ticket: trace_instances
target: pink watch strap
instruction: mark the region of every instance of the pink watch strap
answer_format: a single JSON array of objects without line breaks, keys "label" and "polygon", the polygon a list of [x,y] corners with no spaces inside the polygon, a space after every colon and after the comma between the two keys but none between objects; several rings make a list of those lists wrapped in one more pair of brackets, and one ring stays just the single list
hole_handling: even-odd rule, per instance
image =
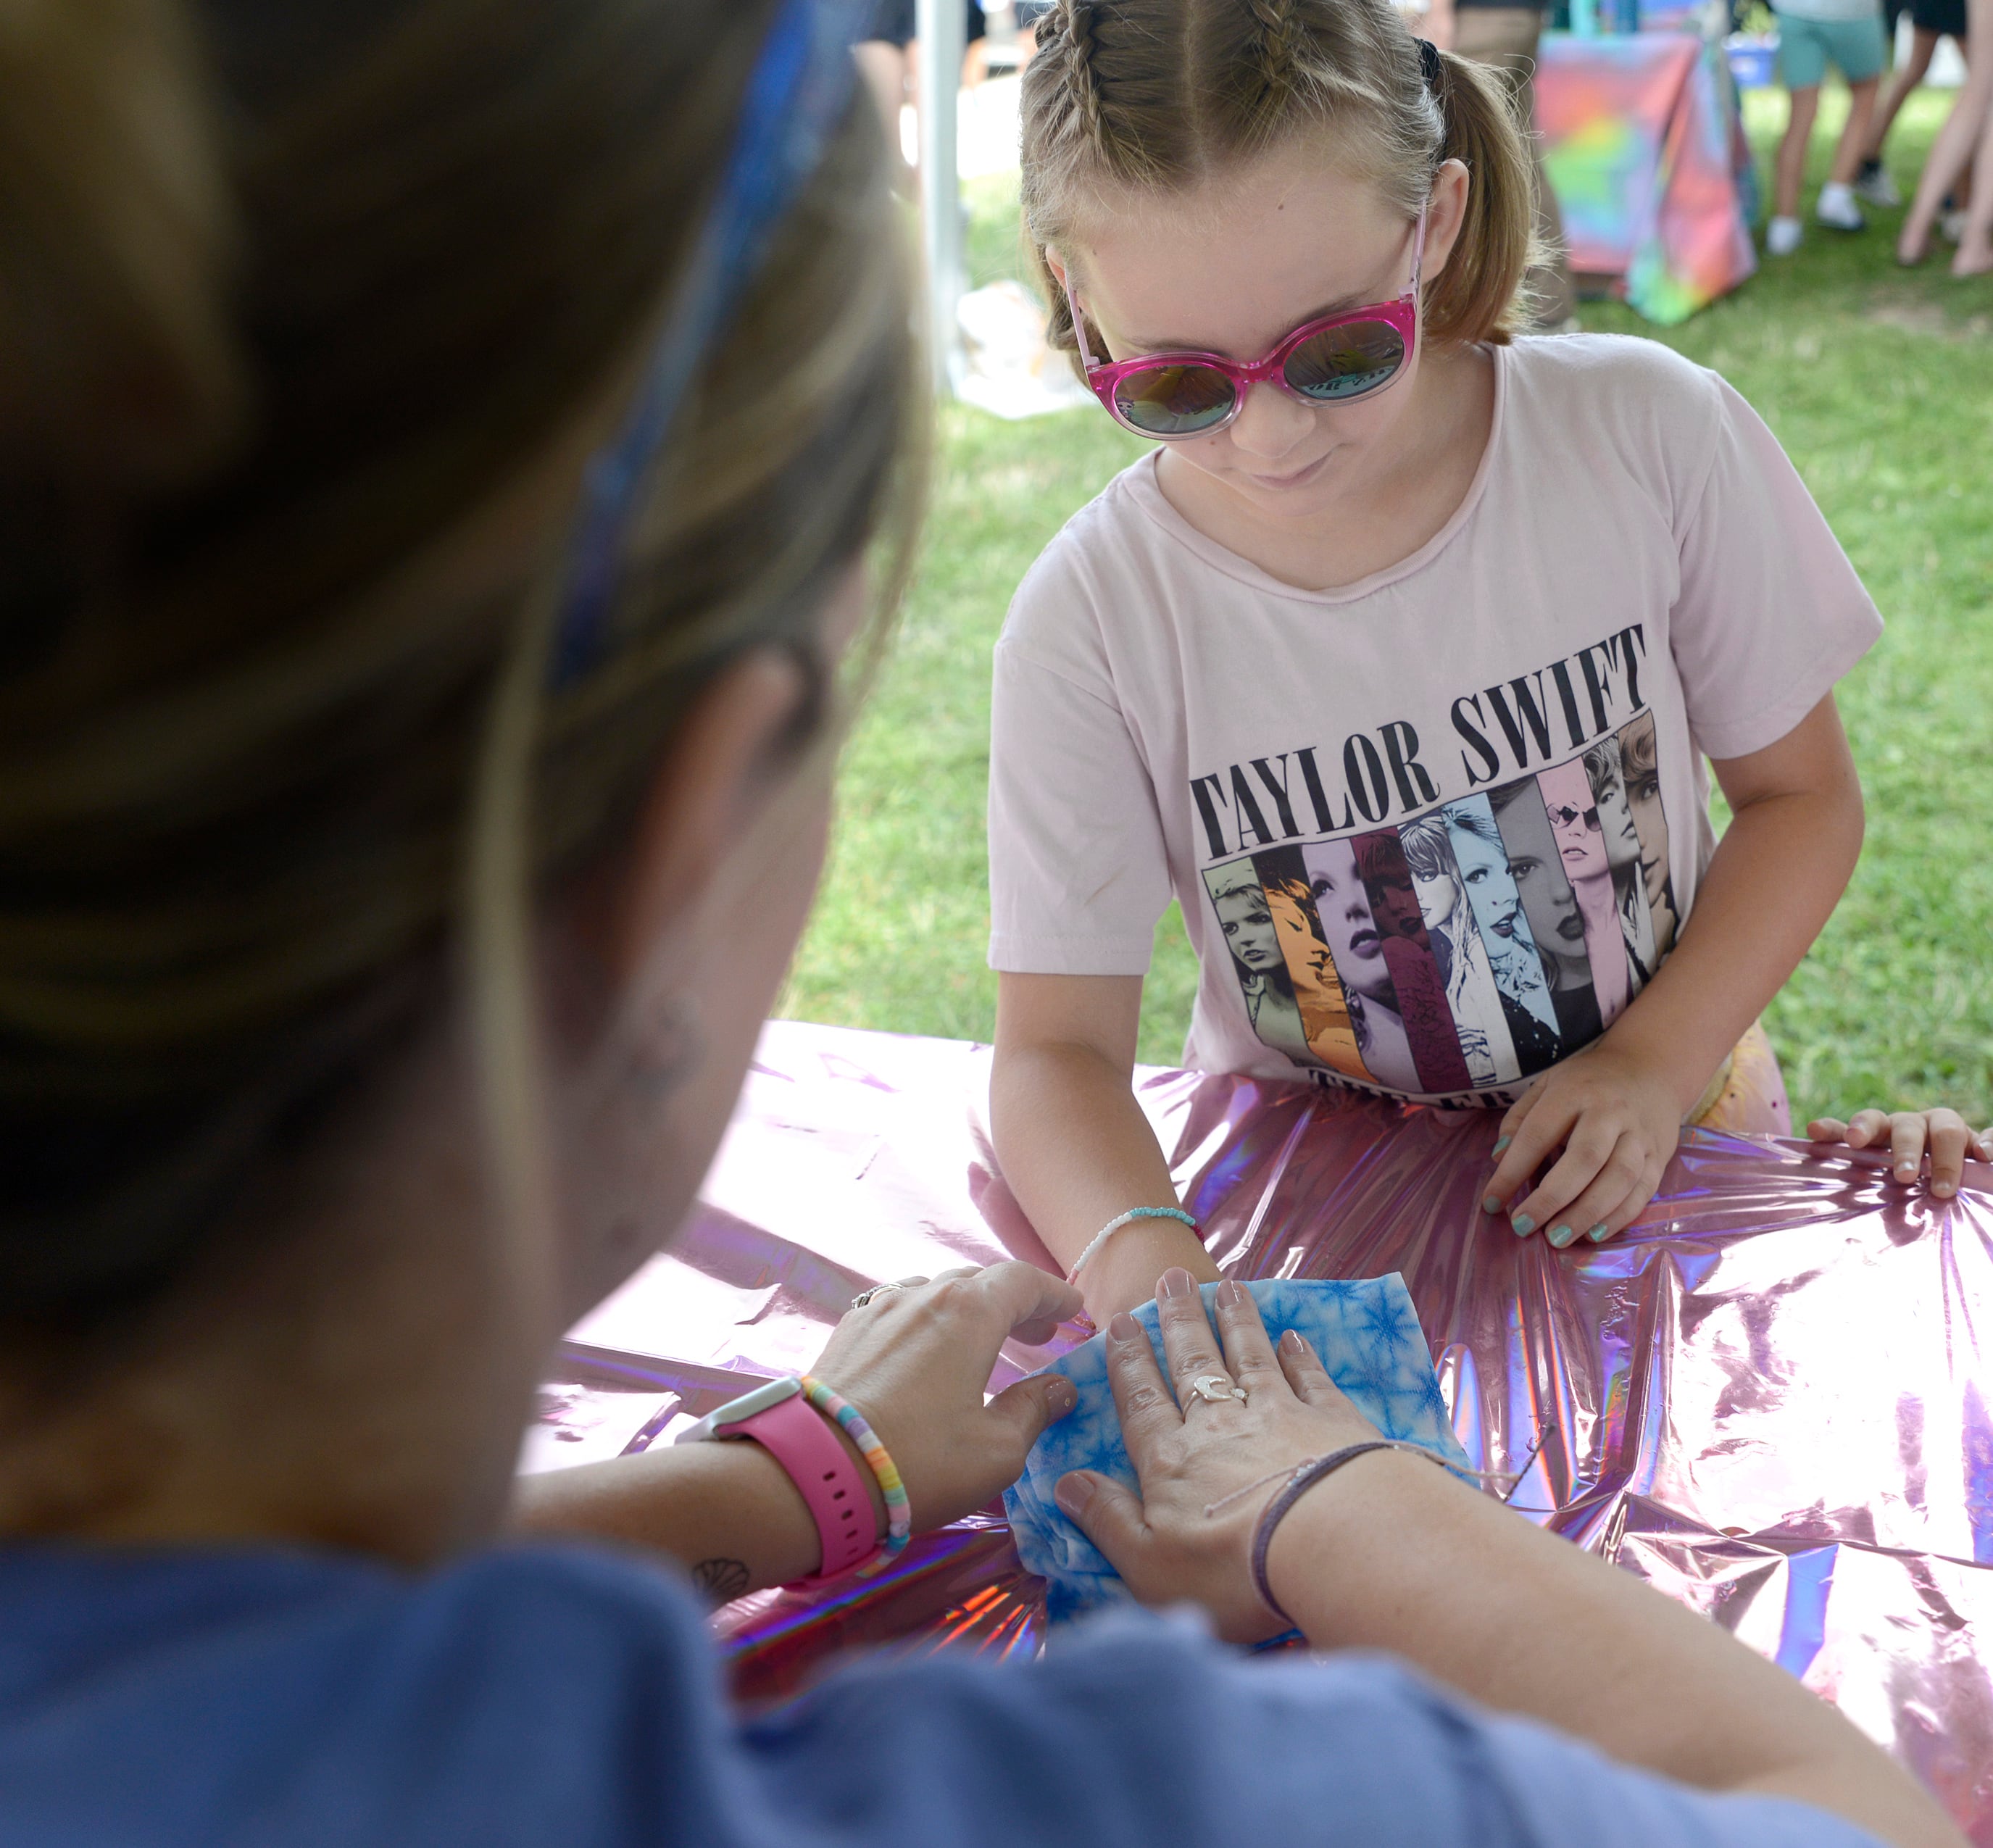
[{"label": "pink watch strap", "polygon": [[867,1481],[829,1423],[799,1395],[788,1398],[729,1429],[729,1436],[750,1436],[770,1451],[794,1481],[815,1521],[822,1546],[819,1572],[799,1583],[814,1583],[843,1574],[880,1550]]}]

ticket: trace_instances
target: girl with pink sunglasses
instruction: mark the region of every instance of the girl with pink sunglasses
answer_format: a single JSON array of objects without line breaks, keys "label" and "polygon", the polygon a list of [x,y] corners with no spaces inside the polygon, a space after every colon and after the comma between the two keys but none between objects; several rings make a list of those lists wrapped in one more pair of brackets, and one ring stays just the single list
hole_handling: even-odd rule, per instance
[{"label": "girl with pink sunglasses", "polygon": [[[1832,690],[1878,634],[1877,612],[1776,439],[1725,381],[1655,344],[1612,337],[1516,338],[1534,219],[1531,162],[1499,79],[1413,38],[1386,0],[1059,0],[1024,80],[1023,207],[1061,343],[1115,422],[1154,445],[1066,526],[1020,586],[996,651],[990,813],[993,964],[1002,979],[992,1104],[997,1152],[1020,1201],[1101,1317],[1147,1299],[1166,1266],[1215,1277],[1129,1084],[1154,929],[1174,895],[1202,964],[1187,1064],[1503,1112],[1484,1210],[1557,1246],[1611,1238],[1646,1207],[1684,1124],[1717,1108],[1742,1040],[1772,1070],[1756,1020],[1832,911],[1859,852],[1863,804]],[[1390,967],[1448,1004],[1396,1064],[1261,1030],[1212,900],[1342,842],[1359,867],[1427,863],[1435,843],[1451,860],[1420,889],[1460,892],[1495,980],[1461,982],[1442,924],[1403,915]],[[1553,839],[1543,794],[1638,745],[1659,791],[1636,837],[1655,876],[1622,882],[1641,915],[1589,932],[1557,911],[1558,863],[1516,843]],[[1369,932],[1280,931],[1294,979],[1370,994],[1392,893],[1368,892]],[[1787,1128],[1775,1084],[1742,1108],[1725,1103],[1728,1127]],[[1708,821],[1707,757],[1735,816],[1720,845]]]}]

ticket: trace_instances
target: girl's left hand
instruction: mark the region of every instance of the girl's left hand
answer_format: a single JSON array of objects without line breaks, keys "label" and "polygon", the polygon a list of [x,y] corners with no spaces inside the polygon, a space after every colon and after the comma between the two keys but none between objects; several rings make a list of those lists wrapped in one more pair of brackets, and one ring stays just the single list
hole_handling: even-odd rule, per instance
[{"label": "girl's left hand", "polygon": [[1878,1108],[1862,1109],[1846,1122],[1829,1119],[1814,1119],[1807,1126],[1808,1137],[1818,1144],[1842,1143],[1857,1149],[1886,1143],[1889,1146],[1894,1177],[1907,1185],[1919,1179],[1927,1146],[1930,1156],[1930,1191],[1939,1198],[1955,1195],[1962,1183],[1964,1163],[1969,1159],[1993,1163],[1993,1129],[1976,1133],[1958,1113],[1941,1107],[1924,1111],[1886,1112]]},{"label": "girl's left hand", "polygon": [[[1485,1212],[1507,1212],[1519,1236],[1543,1228],[1551,1243],[1561,1248],[1583,1238],[1601,1243],[1632,1223],[1651,1199],[1680,1139],[1680,1111],[1673,1090],[1649,1064],[1598,1041],[1539,1078],[1505,1115],[1496,1148],[1500,1158],[1482,1202]],[[1513,1197],[1560,1145],[1564,1151],[1537,1185],[1520,1199]]]}]

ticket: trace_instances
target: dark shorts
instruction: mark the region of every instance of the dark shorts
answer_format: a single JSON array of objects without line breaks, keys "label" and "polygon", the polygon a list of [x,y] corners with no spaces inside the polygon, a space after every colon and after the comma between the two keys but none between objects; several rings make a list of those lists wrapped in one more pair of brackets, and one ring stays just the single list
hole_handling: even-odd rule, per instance
[{"label": "dark shorts", "polygon": [[1967,33],[1967,0],[1911,0],[1908,8],[1914,26],[1920,30],[1963,40]]},{"label": "dark shorts", "polygon": [[[857,34],[856,43],[881,42],[904,47],[916,36],[916,0],[875,0],[871,15],[867,26]],[[986,24],[979,0],[966,0],[966,43],[973,43],[986,36]]]}]

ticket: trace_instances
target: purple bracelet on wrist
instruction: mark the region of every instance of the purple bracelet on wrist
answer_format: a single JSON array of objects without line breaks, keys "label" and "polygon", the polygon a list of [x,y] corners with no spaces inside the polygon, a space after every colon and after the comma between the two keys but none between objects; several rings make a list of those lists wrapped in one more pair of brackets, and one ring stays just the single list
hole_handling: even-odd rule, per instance
[{"label": "purple bracelet on wrist", "polygon": [[1280,1521],[1310,1488],[1351,1460],[1369,1452],[1387,1450],[1407,1451],[1424,1457],[1444,1469],[1446,1460],[1423,1446],[1404,1441],[1378,1439],[1353,1443],[1298,1467],[1260,1516],[1253,1539],[1250,1570],[1256,1591],[1269,1611],[1289,1626],[1297,1627],[1273,1595],[1267,1575],[1267,1557],[1271,1540]]}]

